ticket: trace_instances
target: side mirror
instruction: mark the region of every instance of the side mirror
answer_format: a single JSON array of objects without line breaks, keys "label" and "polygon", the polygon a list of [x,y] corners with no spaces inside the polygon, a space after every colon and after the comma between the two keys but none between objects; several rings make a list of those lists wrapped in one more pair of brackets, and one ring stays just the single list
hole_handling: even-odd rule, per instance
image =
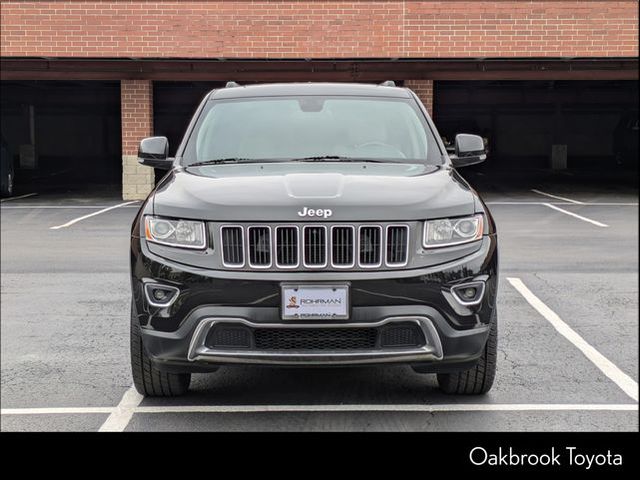
[{"label": "side mirror", "polygon": [[171,170],[173,163],[173,159],[168,157],[169,148],[168,139],[165,137],[149,137],[144,139],[140,143],[138,153],[138,162],[143,165],[165,170]]},{"label": "side mirror", "polygon": [[486,160],[486,154],[484,140],[479,135],[463,134],[458,134],[455,138],[455,152],[450,158],[455,168],[457,168],[480,163]]}]

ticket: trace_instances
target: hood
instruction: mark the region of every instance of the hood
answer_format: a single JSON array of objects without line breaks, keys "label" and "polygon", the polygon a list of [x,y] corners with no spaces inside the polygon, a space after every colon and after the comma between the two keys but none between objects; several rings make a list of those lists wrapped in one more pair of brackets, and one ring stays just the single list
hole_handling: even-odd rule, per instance
[{"label": "hood", "polygon": [[154,214],[169,217],[235,222],[364,221],[408,221],[470,214],[474,213],[474,195],[468,185],[450,168],[410,164],[382,164],[280,163],[266,164],[221,165],[175,170],[161,183],[154,196]]}]

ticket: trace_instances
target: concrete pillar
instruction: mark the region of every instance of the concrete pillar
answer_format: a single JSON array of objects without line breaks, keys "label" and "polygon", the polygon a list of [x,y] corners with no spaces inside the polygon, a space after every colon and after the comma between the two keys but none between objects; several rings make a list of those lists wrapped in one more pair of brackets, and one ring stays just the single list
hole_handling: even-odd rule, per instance
[{"label": "concrete pillar", "polygon": [[427,109],[431,117],[433,117],[433,80],[405,80],[404,86],[410,89],[415,92],[422,102]]},{"label": "concrete pillar", "polygon": [[121,112],[123,172],[122,183],[122,195],[124,200],[142,200],[147,196],[154,186],[154,168],[140,165],[137,160],[138,145],[141,139],[153,135],[153,98],[152,81],[146,80],[121,80]]}]

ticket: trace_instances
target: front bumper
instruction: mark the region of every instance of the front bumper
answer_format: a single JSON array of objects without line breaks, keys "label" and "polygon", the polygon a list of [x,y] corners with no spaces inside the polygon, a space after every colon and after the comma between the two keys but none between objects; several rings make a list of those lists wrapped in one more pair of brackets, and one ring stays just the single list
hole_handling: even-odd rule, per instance
[{"label": "front bumper", "polygon": [[218,348],[207,346],[206,338],[211,329],[221,324],[244,325],[254,330],[291,329],[291,324],[261,324],[235,318],[208,318],[198,323],[191,341],[188,352],[188,360],[193,361],[270,364],[275,365],[350,365],[357,364],[401,362],[427,360],[441,360],[443,355],[439,336],[432,322],[427,317],[391,317],[378,322],[340,323],[329,324],[325,323],[306,323],[295,326],[304,336],[304,330],[319,329],[326,330],[361,329],[378,329],[387,325],[412,323],[421,331],[424,341],[419,345],[409,347],[379,348],[343,351],[335,350],[306,350],[301,348],[288,350],[251,350]]},{"label": "front bumper", "polygon": [[[223,364],[308,365],[355,365],[397,363],[433,366],[437,372],[468,368],[481,355],[489,333],[489,325],[494,316],[497,287],[497,257],[495,236],[486,236],[476,252],[455,261],[433,267],[391,272],[345,272],[289,273],[217,271],[191,267],[164,259],[151,252],[144,241],[132,238],[132,286],[135,312],[142,331],[143,343],[147,353],[159,369],[184,372],[210,371]],[[205,343],[211,327],[222,323],[242,325],[252,329],[351,329],[356,328],[377,329],[397,322],[409,322],[418,326],[424,337],[422,344],[405,347],[381,347],[353,350],[308,350],[300,349],[276,350],[213,348]],[[351,295],[350,319],[342,321],[282,321],[280,313],[280,283],[311,282],[349,282]],[[173,286],[180,292],[169,307],[164,308],[151,305],[144,292],[144,286],[150,283]],[[471,281],[483,282],[484,294],[479,304],[471,306],[461,304],[452,293],[451,287]]]}]

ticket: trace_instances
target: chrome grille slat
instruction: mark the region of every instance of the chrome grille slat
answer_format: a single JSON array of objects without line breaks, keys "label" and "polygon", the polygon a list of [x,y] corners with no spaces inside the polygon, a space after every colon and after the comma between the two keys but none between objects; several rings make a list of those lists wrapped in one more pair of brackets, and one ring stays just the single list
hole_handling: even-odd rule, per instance
[{"label": "chrome grille slat", "polygon": [[408,246],[409,228],[405,225],[388,225],[386,231],[386,265],[391,266],[402,266],[407,264],[408,260]]},{"label": "chrome grille slat", "polygon": [[381,266],[382,262],[382,227],[378,225],[365,225],[359,227],[359,265],[364,268],[373,268]]},{"label": "chrome grille slat", "polygon": [[220,230],[221,234],[222,256],[223,265],[228,267],[239,268],[244,266],[244,234],[242,226],[222,226]]},{"label": "chrome grille slat", "polygon": [[299,264],[299,228],[296,226],[279,226],[275,228],[276,234],[275,240],[276,248],[276,266],[280,268],[296,268]]},{"label": "chrome grille slat", "polygon": [[313,268],[321,268],[327,266],[327,231],[326,226],[320,225],[308,225],[303,227],[303,263],[306,267]]},{"label": "chrome grille slat", "polygon": [[271,228],[268,226],[251,226],[247,228],[248,238],[248,248],[249,266],[256,268],[269,268],[271,265]]},{"label": "chrome grille slat", "polygon": [[221,259],[223,267],[236,269],[275,270],[293,269],[308,270],[326,269],[333,270],[387,268],[397,268],[407,265],[409,260],[411,230],[416,227],[412,224],[396,223],[370,224],[327,224],[319,223],[270,225],[224,224],[219,226],[219,231]]},{"label": "chrome grille slat", "polygon": [[331,226],[331,233],[332,257],[331,262],[333,267],[340,268],[349,268],[354,266],[355,262],[355,229],[353,226],[337,225]]}]

